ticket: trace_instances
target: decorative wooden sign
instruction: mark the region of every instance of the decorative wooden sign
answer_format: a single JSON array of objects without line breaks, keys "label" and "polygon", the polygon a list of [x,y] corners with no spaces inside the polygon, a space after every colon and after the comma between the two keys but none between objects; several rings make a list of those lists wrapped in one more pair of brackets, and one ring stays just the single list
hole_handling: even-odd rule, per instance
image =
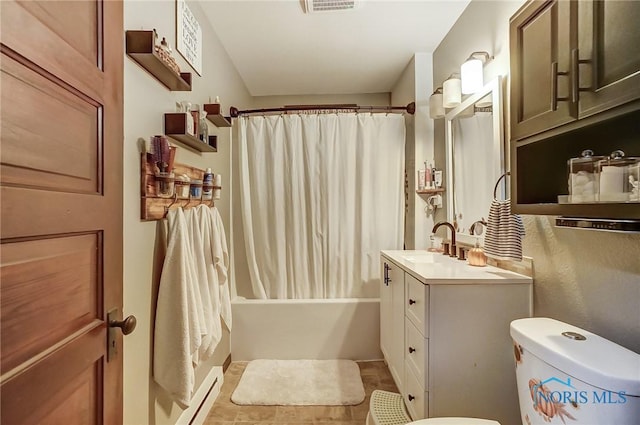
[{"label": "decorative wooden sign", "polygon": [[177,50],[195,71],[198,75],[202,76],[202,44],[203,40],[201,27],[197,20],[188,6],[185,0],[176,0],[176,46]]}]

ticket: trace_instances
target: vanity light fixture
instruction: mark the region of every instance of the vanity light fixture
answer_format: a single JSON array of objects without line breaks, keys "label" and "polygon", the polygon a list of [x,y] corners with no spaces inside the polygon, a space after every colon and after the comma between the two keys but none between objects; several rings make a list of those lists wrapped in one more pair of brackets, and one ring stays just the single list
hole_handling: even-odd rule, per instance
[{"label": "vanity light fixture", "polygon": [[430,97],[429,100],[429,113],[431,119],[437,119],[445,117],[445,110],[443,106],[443,91],[442,87],[438,87]]},{"label": "vanity light fixture", "polygon": [[453,73],[443,84],[443,108],[453,108],[458,106],[461,102],[461,82],[459,74]]},{"label": "vanity light fixture", "polygon": [[484,86],[483,69],[483,65],[493,58],[488,52],[481,51],[471,53],[469,57],[461,66],[461,88],[462,94],[472,94],[479,90]]}]

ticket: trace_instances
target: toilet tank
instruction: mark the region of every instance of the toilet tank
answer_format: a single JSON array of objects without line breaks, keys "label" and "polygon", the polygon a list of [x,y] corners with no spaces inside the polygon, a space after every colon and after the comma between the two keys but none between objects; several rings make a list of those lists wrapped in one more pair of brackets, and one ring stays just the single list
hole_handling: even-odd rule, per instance
[{"label": "toilet tank", "polygon": [[514,349],[518,395],[523,425],[549,424],[584,425],[640,425],[640,355],[583,329],[549,318],[528,318],[516,320],[511,323],[510,332],[514,342]]}]

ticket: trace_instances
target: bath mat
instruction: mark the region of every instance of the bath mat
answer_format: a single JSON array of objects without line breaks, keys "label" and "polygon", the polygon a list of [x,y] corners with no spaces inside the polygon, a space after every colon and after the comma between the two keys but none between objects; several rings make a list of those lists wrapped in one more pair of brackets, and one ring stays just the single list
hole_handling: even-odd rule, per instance
[{"label": "bath mat", "polygon": [[360,403],[364,400],[365,394],[358,365],[350,360],[255,360],[248,363],[231,398],[234,403],[241,405],[355,405]]}]

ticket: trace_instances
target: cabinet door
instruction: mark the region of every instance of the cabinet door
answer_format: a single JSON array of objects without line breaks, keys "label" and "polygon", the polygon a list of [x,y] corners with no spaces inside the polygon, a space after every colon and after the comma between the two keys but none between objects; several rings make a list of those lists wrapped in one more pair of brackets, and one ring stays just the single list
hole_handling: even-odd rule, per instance
[{"label": "cabinet door", "polygon": [[388,360],[389,368],[399,390],[403,392],[404,370],[404,302],[405,292],[404,271],[399,267],[392,263],[388,263],[388,283],[391,288],[392,298],[392,302],[390,324],[390,344],[389,349],[390,359]]},{"label": "cabinet door", "polygon": [[382,258],[381,261],[381,275],[382,277],[380,285],[380,343],[383,354],[389,364],[391,360],[390,353],[391,355],[392,333],[392,288],[389,283],[389,263]]},{"label": "cabinet door", "polygon": [[532,1],[510,20],[511,102],[511,139],[519,139],[577,120],[577,100],[571,91],[573,82],[570,68],[572,47],[578,43],[575,41],[577,8],[574,2],[555,0],[557,1]]},{"label": "cabinet door", "polygon": [[580,92],[579,99],[579,117],[582,118],[633,100],[640,98],[640,1],[578,1],[579,31],[579,50],[573,51],[572,66],[579,69]]}]

